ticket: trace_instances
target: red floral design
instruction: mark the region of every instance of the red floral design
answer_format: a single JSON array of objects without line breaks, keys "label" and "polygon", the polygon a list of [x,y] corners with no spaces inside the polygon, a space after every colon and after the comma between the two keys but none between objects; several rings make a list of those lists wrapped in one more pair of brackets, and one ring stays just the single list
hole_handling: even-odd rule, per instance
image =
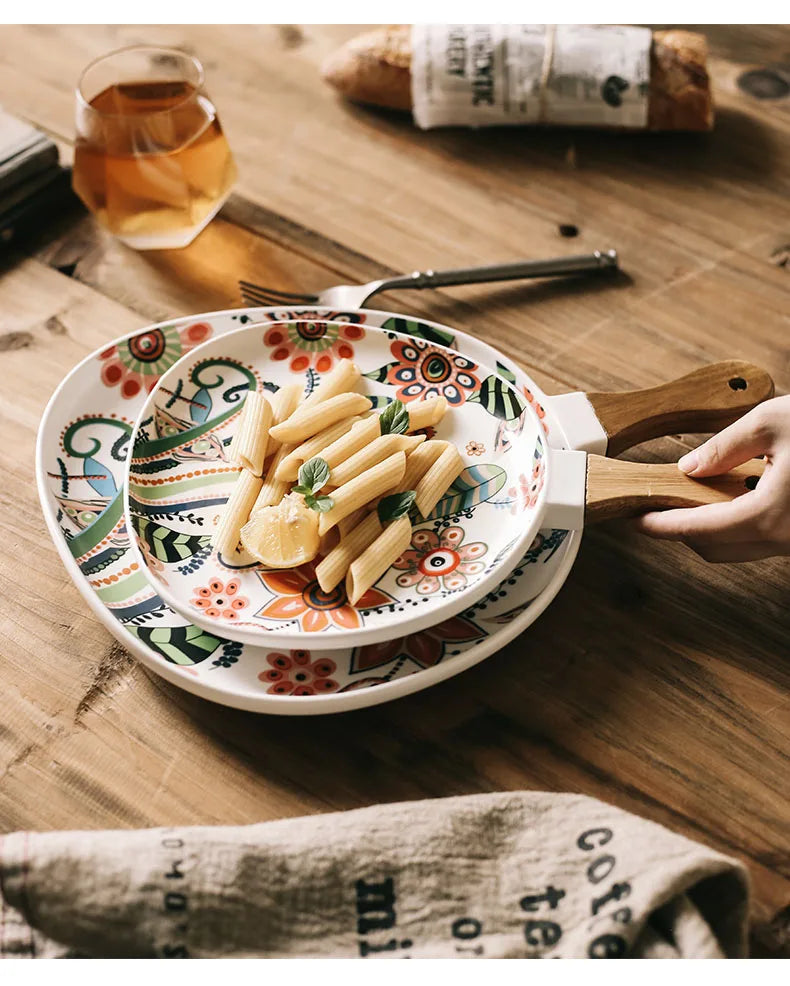
[{"label": "red floral design", "polygon": [[320,374],[330,371],[336,360],[354,358],[354,344],[364,337],[366,331],[358,324],[345,324],[324,320],[309,320],[303,319],[273,324],[264,334],[264,343],[272,348],[271,359],[277,361],[290,360],[290,369],[295,372],[301,372],[311,368]]},{"label": "red floral design", "polygon": [[147,330],[109,347],[100,353],[98,359],[102,361],[101,380],[108,387],[119,386],[121,396],[125,399],[132,399],[143,391],[149,392],[154,388],[162,374],[186,353],[209,338],[213,331],[208,323],[195,323],[178,329],[174,325]]},{"label": "red floral design", "polygon": [[416,586],[416,591],[422,595],[434,594],[443,587],[447,591],[457,591],[467,586],[468,576],[478,575],[486,567],[480,559],[489,550],[484,542],[462,543],[465,535],[463,528],[453,525],[440,534],[427,530],[418,530],[412,536],[410,549],[404,552],[393,564],[393,568],[405,571],[395,580],[400,587]]},{"label": "red floral design", "polygon": [[545,410],[532,393],[526,386],[522,386],[521,390],[523,394],[536,413],[540,420],[545,434],[549,435],[549,429],[545,418],[546,414]]},{"label": "red floral design", "polygon": [[333,625],[345,629],[355,629],[363,625],[359,611],[393,603],[393,598],[375,588],[369,589],[354,606],[349,603],[342,583],[328,594],[321,589],[316,579],[314,562],[293,569],[256,573],[266,588],[275,594],[275,598],[266,604],[256,615],[267,619],[286,620],[296,620],[300,630],[308,632],[320,632]]},{"label": "red floral design", "polygon": [[245,597],[237,595],[240,585],[239,580],[233,579],[225,583],[217,578],[213,578],[207,586],[199,586],[194,589],[195,597],[190,600],[191,605],[201,609],[206,617],[233,621],[239,619],[239,612],[248,606],[249,600]]},{"label": "red floral design", "polygon": [[443,659],[447,646],[451,645],[476,641],[487,636],[487,632],[468,619],[455,617],[422,631],[394,641],[385,641],[355,649],[353,653],[350,669],[351,673],[367,671],[380,667],[400,657],[410,659],[422,668],[433,667]]},{"label": "red floral design", "polygon": [[397,397],[404,403],[418,399],[425,399],[435,396],[444,396],[450,405],[460,406],[479,389],[480,383],[476,374],[477,364],[458,354],[434,346],[420,339],[413,338],[406,340],[398,340],[392,343],[391,351],[396,360],[380,371],[382,381],[397,387]]},{"label": "red floral design", "polygon": [[302,696],[331,692],[338,690],[338,683],[331,676],[337,669],[335,662],[327,658],[312,660],[311,652],[306,650],[291,650],[289,655],[278,652],[267,654],[267,663],[272,667],[258,674],[259,681],[270,684],[266,694]]},{"label": "red floral design", "polygon": [[533,508],[536,504],[543,485],[545,472],[544,459],[540,458],[536,461],[531,475],[520,474],[518,478],[518,485],[510,488],[507,493],[513,501],[510,510],[511,514],[516,515]]}]

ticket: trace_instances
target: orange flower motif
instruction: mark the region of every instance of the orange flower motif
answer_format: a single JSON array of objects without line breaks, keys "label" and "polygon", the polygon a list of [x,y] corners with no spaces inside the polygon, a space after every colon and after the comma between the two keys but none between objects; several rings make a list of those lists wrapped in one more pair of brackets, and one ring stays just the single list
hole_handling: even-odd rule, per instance
[{"label": "orange flower motif", "polygon": [[484,542],[473,542],[464,544],[465,532],[460,526],[450,526],[441,535],[433,531],[419,530],[412,535],[411,546],[393,564],[393,568],[405,572],[397,577],[397,584],[402,587],[416,586],[416,591],[421,595],[429,595],[443,588],[447,591],[456,591],[468,585],[468,576],[476,576],[485,569],[485,563],[479,560],[489,550]]},{"label": "orange flower motif", "polygon": [[156,385],[160,376],[186,353],[210,337],[213,331],[209,323],[195,323],[179,329],[172,325],[148,330],[114,344],[100,353],[98,359],[102,361],[101,379],[106,387],[119,386],[121,398],[132,399],[142,392],[150,392]]},{"label": "orange flower motif", "polygon": [[320,374],[329,371],[337,360],[354,358],[354,343],[364,338],[365,330],[358,324],[340,324],[326,320],[308,320],[303,318],[282,324],[277,324],[266,330],[264,337],[264,344],[273,348],[269,357],[275,361],[289,360],[290,369],[295,372],[302,372],[310,367]]},{"label": "orange flower motif", "polygon": [[286,621],[296,620],[301,631],[310,632],[320,632],[333,625],[345,629],[355,629],[363,625],[359,611],[393,603],[393,598],[375,588],[369,589],[354,607],[349,603],[342,583],[329,593],[324,592],[317,583],[314,564],[310,563],[297,568],[284,571],[257,573],[264,586],[276,596],[255,615],[262,618]]},{"label": "orange flower motif", "polygon": [[269,684],[268,694],[301,696],[337,691],[338,683],[330,677],[337,669],[335,662],[327,658],[312,660],[311,652],[307,650],[291,650],[289,655],[277,652],[268,654],[267,659],[270,668],[258,674],[259,681]]},{"label": "orange flower motif", "polygon": [[211,580],[208,586],[199,586],[194,589],[195,597],[190,600],[192,605],[202,610],[205,616],[214,619],[238,620],[240,611],[247,607],[249,599],[237,595],[240,585],[239,579],[232,579],[226,583],[216,578]]},{"label": "orange flower motif", "polygon": [[461,355],[446,351],[417,338],[410,338],[406,340],[397,340],[391,344],[391,354],[396,357],[395,362],[386,365],[368,376],[385,382],[398,388],[395,396],[403,402],[443,395],[451,406],[459,406],[480,389],[480,382],[475,373],[478,369],[478,365]]}]

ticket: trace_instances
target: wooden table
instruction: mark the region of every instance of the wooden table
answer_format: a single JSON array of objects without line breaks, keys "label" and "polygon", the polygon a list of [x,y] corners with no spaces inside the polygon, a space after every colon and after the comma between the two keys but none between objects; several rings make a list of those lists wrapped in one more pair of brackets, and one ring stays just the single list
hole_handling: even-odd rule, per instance
[{"label": "wooden table", "polygon": [[[44,526],[33,480],[33,448],[40,412],[65,371],[101,344],[152,320],[237,305],[240,276],[290,290],[312,290],[421,266],[452,266],[617,247],[626,273],[619,280],[472,287],[378,297],[378,307],[425,314],[476,333],[522,363],[548,392],[647,386],[720,358],[745,358],[771,371],[781,394],[790,388],[788,299],[790,277],[790,99],[758,99],[738,87],[741,72],[790,59],[790,29],[769,27],[709,29],[719,123],[712,136],[610,135],[566,131],[418,132],[403,117],[345,105],[321,84],[316,66],[353,28],[348,26],[159,27],[0,27],[0,97],[5,107],[57,136],[68,156],[74,80],[91,57],[123,44],[149,40],[183,47],[200,55],[241,171],[237,194],[188,250],[138,254],[117,244],[81,214],[70,217],[36,241],[2,256],[0,287],[0,405],[3,414],[0,651],[0,830],[250,822],[392,801],[506,789],[577,791],[603,799],[744,860],[753,878],[754,951],[790,954],[789,771],[790,615],[787,560],[711,567],[679,545],[651,542],[616,522],[586,534],[574,571],[559,597],[528,633],[476,668],[431,690],[370,710],[310,720],[259,717],[209,704],[148,675],[99,625],[63,570]],[[678,436],[639,448],[636,457],[673,460],[696,439]],[[561,239],[559,224],[578,225],[578,240]]]}]

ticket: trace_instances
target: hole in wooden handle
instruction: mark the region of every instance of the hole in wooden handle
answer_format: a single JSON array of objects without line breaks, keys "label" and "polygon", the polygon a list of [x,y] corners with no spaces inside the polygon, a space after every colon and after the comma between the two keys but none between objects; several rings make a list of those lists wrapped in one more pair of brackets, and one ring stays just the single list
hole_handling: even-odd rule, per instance
[{"label": "hole in wooden handle", "polygon": [[760,476],[753,475],[748,477],[744,480],[744,484],[747,489],[751,491],[755,489],[759,482]]},{"label": "hole in wooden handle", "polygon": [[648,389],[611,394],[589,393],[587,397],[609,439],[607,454],[615,456],[627,448],[658,436],[682,433],[716,432],[730,424],[762,401],[774,396],[774,384],[768,373],[743,361],[731,360],[702,367],[673,381]]}]

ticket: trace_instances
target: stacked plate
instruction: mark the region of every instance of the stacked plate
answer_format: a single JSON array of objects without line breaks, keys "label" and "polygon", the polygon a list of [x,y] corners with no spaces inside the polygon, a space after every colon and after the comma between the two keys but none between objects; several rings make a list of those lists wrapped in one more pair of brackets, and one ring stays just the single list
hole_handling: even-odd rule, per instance
[{"label": "stacked plate", "polygon": [[[60,385],[44,414],[37,449],[37,480],[48,527],[71,576],[102,622],[147,667],[188,691],[233,707],[278,714],[330,713],[380,703],[423,688],[462,671],[506,645],[542,612],[561,586],[576,555],[584,515],[586,452],[606,453],[608,436],[585,394],[546,398],[524,372],[482,341],[442,325],[375,311],[338,312],[314,309],[236,309],[156,325],[122,339],[86,359]],[[450,405],[434,436],[453,442],[463,457],[465,470],[426,518],[415,517],[410,547],[352,607],[342,585],[327,594],[318,585],[314,564],[271,572],[247,559],[225,558],[211,547],[211,535],[238,473],[227,454],[247,392],[300,382],[308,394],[341,358],[353,358],[363,373],[360,389],[378,407],[443,395]]]}]

